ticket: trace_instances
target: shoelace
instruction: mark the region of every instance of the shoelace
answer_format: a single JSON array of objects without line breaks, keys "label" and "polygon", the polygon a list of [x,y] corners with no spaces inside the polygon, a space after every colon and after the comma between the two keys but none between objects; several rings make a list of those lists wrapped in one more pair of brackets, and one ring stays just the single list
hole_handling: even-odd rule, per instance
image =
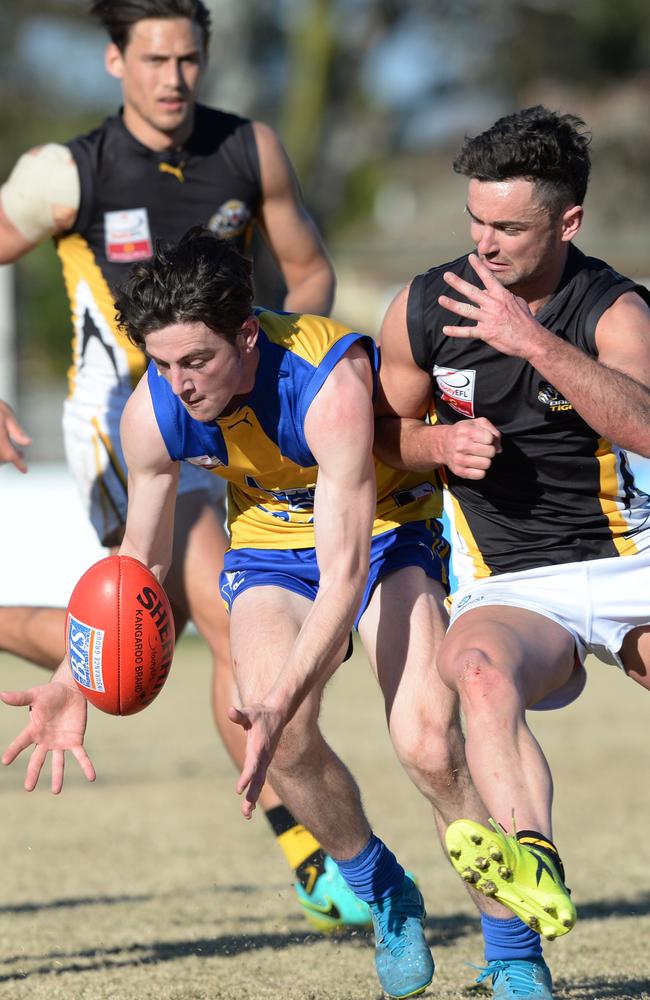
[{"label": "shoelace", "polygon": [[373,911],[378,926],[377,943],[385,946],[392,956],[401,957],[409,943],[399,935],[408,917],[420,918],[421,910],[419,899],[415,895],[403,896],[398,903],[387,906],[384,910]]},{"label": "shoelace", "polygon": [[491,977],[495,977],[502,972],[506,978],[508,986],[512,989],[512,996],[530,997],[531,986],[537,986],[541,985],[536,975],[536,967],[522,963],[513,963],[502,961],[495,961],[484,968],[477,966],[471,966],[480,971],[480,976],[474,981],[478,984]]}]

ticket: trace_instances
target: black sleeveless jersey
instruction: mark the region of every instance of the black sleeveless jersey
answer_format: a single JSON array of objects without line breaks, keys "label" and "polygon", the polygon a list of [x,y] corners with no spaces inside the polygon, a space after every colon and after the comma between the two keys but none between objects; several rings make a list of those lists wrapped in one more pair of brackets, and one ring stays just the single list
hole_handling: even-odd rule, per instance
[{"label": "black sleeveless jersey", "polygon": [[120,396],[131,391],[145,368],[144,357],[115,326],[112,290],[126,278],[134,261],[150,258],[158,240],[177,242],[192,225],[205,225],[224,238],[233,239],[241,250],[247,250],[254,219],[260,209],[262,194],[257,149],[250,120],[197,104],[193,132],[182,150],[156,152],[139,142],[126,128],[120,115],[106,119],[99,128],[68,143],[79,172],[81,194],[78,215],[72,230],[56,239],[69,297],[74,327],[73,364],[69,374],[70,394],[89,401],[102,385],[105,391],[119,389]]},{"label": "black sleeveless jersey", "polygon": [[[407,307],[407,325],[414,361],[431,375],[433,388],[431,419],[449,425],[467,417],[487,417],[502,433],[502,447],[483,481],[470,481],[446,472],[455,545],[454,567],[460,582],[534,567],[636,553],[635,536],[650,525],[650,498],[636,488],[625,452],[590,428],[565,398],[524,359],[503,355],[480,340],[462,340],[444,336],[442,325],[473,325],[471,319],[457,317],[437,304],[438,295],[450,293],[442,275],[449,269],[477,287],[482,287],[466,256],[417,276],[411,284]],[[602,314],[622,293],[633,290],[650,303],[650,293],[603,262],[570,247],[565,270],[556,292],[535,317],[538,322],[564,340],[596,358],[595,329]]]}]

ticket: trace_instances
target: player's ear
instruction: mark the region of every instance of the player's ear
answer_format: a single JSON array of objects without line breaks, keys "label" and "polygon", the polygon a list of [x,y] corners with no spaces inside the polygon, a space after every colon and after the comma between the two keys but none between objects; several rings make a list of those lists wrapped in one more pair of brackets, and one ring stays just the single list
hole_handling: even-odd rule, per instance
[{"label": "player's ear", "polygon": [[256,316],[250,315],[244,322],[238,335],[238,340],[241,346],[246,353],[250,353],[255,346],[258,336],[259,326],[259,322]]},{"label": "player's ear", "polygon": [[562,227],[561,239],[565,242],[570,242],[577,234],[582,222],[584,211],[582,205],[574,205],[569,208],[563,213],[561,221]]},{"label": "player's ear", "polygon": [[123,55],[116,43],[110,42],[107,46],[105,52],[105,68],[110,75],[118,79],[122,79],[124,72],[124,64]]}]

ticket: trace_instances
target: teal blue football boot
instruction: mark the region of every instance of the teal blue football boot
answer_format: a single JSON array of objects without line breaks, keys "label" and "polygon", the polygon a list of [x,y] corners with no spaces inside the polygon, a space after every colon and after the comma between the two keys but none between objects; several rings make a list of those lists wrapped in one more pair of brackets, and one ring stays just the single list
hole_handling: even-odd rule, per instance
[{"label": "teal blue football boot", "polygon": [[426,915],[423,897],[410,877],[406,874],[402,888],[388,898],[369,904],[375,931],[376,945],[375,964],[382,988],[389,997],[400,999],[415,996],[423,992],[431,982],[434,974],[434,962],[424,936],[424,922]]}]

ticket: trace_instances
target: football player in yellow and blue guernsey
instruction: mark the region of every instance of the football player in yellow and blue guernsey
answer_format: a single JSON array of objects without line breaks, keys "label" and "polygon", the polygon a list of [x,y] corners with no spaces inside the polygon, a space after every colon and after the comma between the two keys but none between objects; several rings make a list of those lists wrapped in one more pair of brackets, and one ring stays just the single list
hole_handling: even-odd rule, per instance
[{"label": "football player in yellow and blue guernsey", "polygon": [[[140,559],[162,580],[170,560],[174,503],[180,463],[187,462],[228,481],[230,538],[219,589],[230,611],[230,641],[241,702],[230,710],[231,719],[247,732],[247,754],[238,785],[245,815],[251,816],[268,772],[283,801],[333,857],[352,892],[369,906],[376,932],[376,967],[384,991],[393,998],[417,995],[432,981],[433,961],[423,934],[424,906],[419,890],[366,820],[355,781],[320,733],[318,718],[323,687],[347,654],[351,626],[356,624],[383,691],[391,736],[403,766],[432,804],[440,832],[461,815],[487,819],[467,774],[456,696],[442,683],[434,667],[436,647],[443,635],[447,546],[440,534],[441,497],[435,475],[399,472],[373,460],[373,400],[378,355],[372,339],[319,316],[253,309],[250,264],[230,245],[201,230],[191,232],[177,245],[161,248],[150,263],[138,264],[116,300],[120,320],[133,342],[147,351],[151,364],[125,408],[121,434],[130,474],[129,505],[121,553]],[[6,764],[33,743],[37,745],[28,768],[27,787],[35,786],[47,752],[54,751],[53,788],[61,789],[63,753],[72,750],[88,778],[95,774],[83,746],[86,705],[64,661],[48,686],[1,696],[8,704],[32,706],[28,725],[2,757]],[[501,913],[500,904],[479,896],[484,912]]]},{"label": "football player in yellow and blue guernsey", "polygon": [[[127,505],[127,470],[119,439],[119,424],[123,408],[145,367],[145,357],[115,325],[112,290],[125,279],[133,263],[150,258],[156,240],[176,241],[192,226],[199,223],[248,253],[255,229],[261,234],[281,268],[287,289],[284,308],[328,314],[333,299],[334,273],[317,231],[304,206],[294,171],[276,133],[265,124],[197,102],[197,92],[207,63],[211,15],[201,0],[93,0],[89,9],[109,35],[105,58],[107,71],[121,83],[123,107],[92,131],[63,144],[45,143],[21,156],[0,192],[0,262],[14,261],[51,236],[60,259],[71,310],[73,349],[63,427],[66,459],[101,545],[114,549],[122,539]],[[176,509],[177,541],[166,584],[174,612],[177,635],[190,617],[210,647],[213,675],[213,711],[218,730],[237,767],[243,762],[243,738],[226,719],[233,683],[227,644],[228,627],[225,610],[212,599],[226,545],[223,482],[186,464],[181,472]],[[0,607],[0,648],[54,670],[63,657],[64,608]],[[337,892],[335,874],[312,835],[300,827],[269,786],[260,803],[296,876],[296,888],[308,918],[312,915],[303,889],[316,866],[330,895]],[[316,915],[321,929],[368,922],[369,917],[340,884],[339,911],[351,907],[346,917]]]}]

